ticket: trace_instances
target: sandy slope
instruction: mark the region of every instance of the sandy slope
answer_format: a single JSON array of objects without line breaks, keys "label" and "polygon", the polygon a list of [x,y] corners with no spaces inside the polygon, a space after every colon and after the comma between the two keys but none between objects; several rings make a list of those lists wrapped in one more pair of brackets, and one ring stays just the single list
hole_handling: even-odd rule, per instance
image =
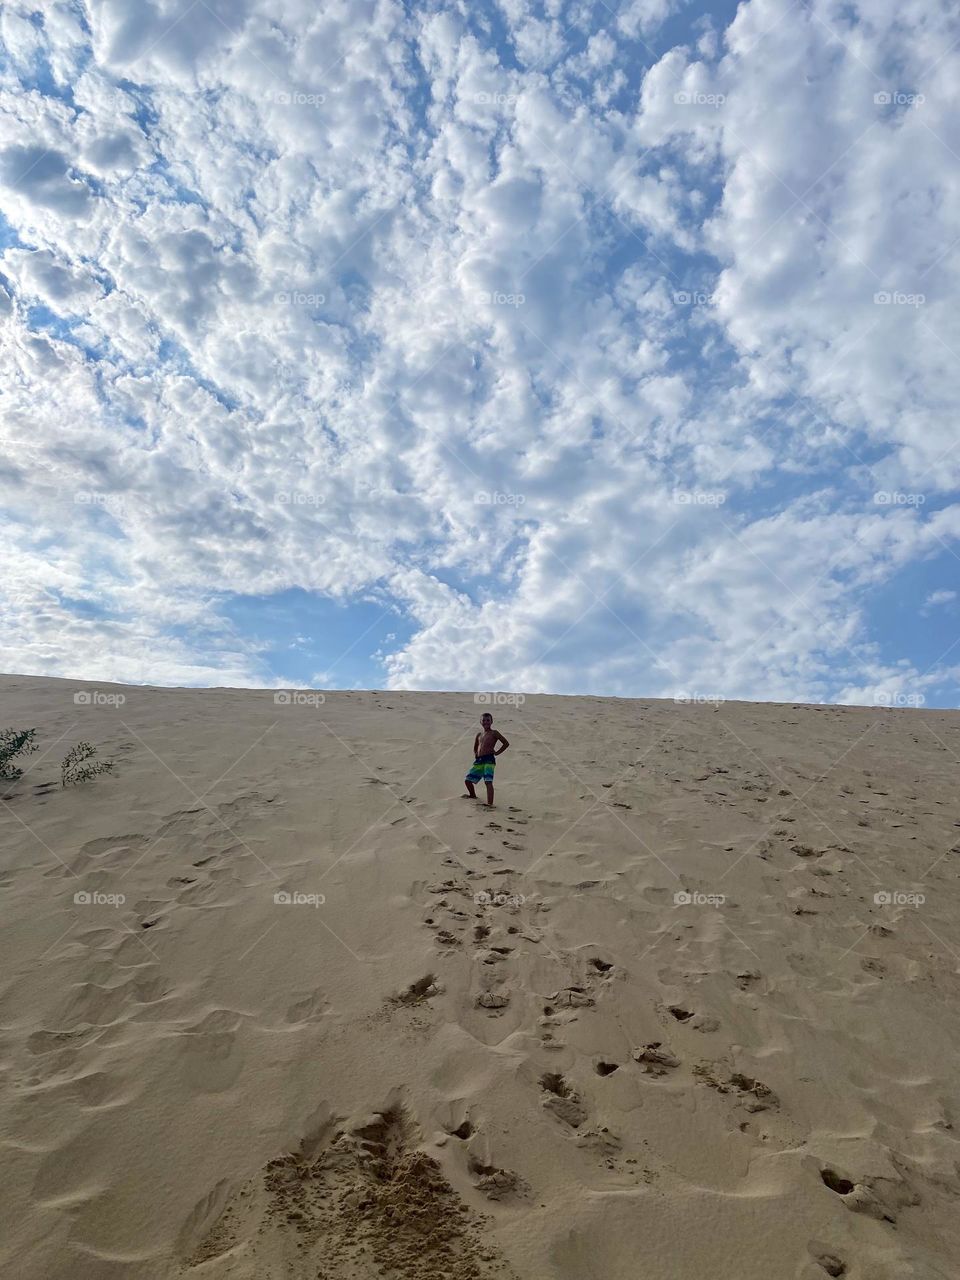
[{"label": "sandy slope", "polygon": [[[478,711],[468,694],[330,693],[323,706],[276,706],[271,692],[126,689],[122,708],[74,705],[75,682],[3,677],[1,725],[39,726],[43,751],[0,806],[3,918],[0,985],[1,1273],[23,1280],[439,1277],[574,1280],[934,1279],[960,1276],[960,1147],[953,1124],[960,1111],[958,713],[727,704],[720,707],[537,696],[496,716],[514,745],[499,766],[496,813],[457,798]],[[67,792],[53,786],[64,749],[82,736],[118,761],[117,773]],[[325,895],[323,906],[274,903],[276,892]],[[874,902],[877,892],[926,895],[923,905]],[[74,903],[76,892],[125,895],[124,904]]]}]

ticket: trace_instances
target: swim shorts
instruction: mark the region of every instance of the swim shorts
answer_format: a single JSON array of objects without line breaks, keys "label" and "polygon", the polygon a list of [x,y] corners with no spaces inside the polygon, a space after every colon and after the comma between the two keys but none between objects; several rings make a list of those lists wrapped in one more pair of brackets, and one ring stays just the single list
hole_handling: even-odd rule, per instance
[{"label": "swim shorts", "polygon": [[477,757],[465,778],[465,782],[474,783],[483,782],[492,784],[494,780],[495,758],[493,754],[488,754]]}]

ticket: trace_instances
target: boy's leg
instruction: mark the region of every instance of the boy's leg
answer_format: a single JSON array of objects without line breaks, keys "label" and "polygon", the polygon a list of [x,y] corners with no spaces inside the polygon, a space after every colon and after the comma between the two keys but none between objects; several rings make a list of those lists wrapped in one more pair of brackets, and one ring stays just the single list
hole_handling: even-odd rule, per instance
[{"label": "boy's leg", "polygon": [[465,791],[462,798],[471,798],[476,799],[475,784],[479,779],[480,775],[476,760],[467,772],[464,779]]},{"label": "boy's leg", "polygon": [[494,787],[492,782],[485,782],[487,800],[486,802],[489,807],[493,807],[494,801]]}]

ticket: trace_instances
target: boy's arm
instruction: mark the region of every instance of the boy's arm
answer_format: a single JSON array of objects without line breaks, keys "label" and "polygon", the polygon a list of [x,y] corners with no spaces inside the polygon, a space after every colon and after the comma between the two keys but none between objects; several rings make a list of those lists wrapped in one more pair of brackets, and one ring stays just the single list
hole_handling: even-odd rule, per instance
[{"label": "boy's arm", "polygon": [[480,736],[478,732],[475,736],[473,747],[474,758],[476,758],[478,752]]},{"label": "boy's arm", "polygon": [[500,745],[498,750],[495,750],[494,754],[497,755],[502,754],[510,745],[508,741],[503,734],[498,732],[498,736]]}]

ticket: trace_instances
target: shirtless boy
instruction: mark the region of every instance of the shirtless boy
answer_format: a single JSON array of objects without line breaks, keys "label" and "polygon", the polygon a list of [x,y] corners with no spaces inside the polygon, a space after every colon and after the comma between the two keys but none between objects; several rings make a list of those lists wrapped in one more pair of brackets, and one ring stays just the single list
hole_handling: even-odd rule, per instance
[{"label": "shirtless boy", "polygon": [[485,782],[487,807],[494,807],[494,783],[495,757],[503,753],[509,746],[507,739],[497,730],[492,727],[493,717],[489,712],[481,716],[481,730],[475,735],[474,750],[475,761],[465,778],[466,791],[463,796],[477,799],[474,784],[481,781]]}]

